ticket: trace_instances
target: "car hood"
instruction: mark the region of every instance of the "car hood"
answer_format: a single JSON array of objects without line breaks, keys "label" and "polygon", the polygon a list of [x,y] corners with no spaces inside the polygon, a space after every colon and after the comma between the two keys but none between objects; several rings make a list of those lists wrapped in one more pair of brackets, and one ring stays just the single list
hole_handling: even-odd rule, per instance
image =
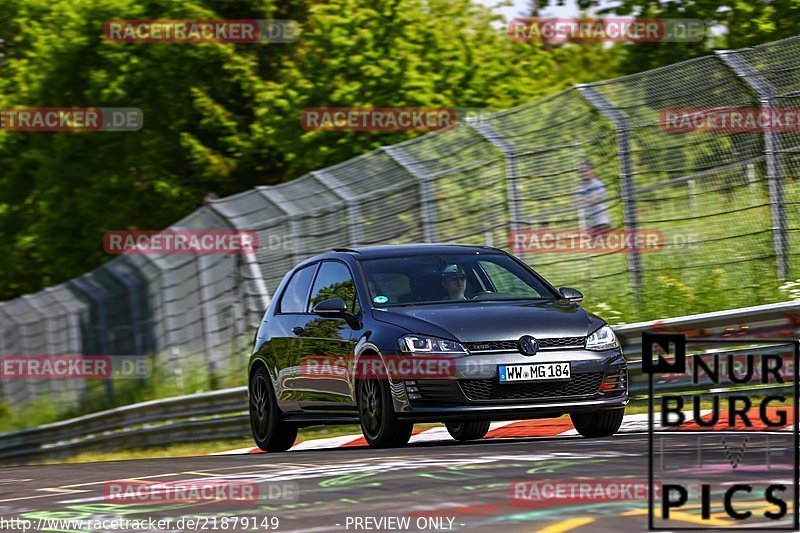
[{"label": "car hood", "polygon": [[586,336],[604,324],[601,319],[583,309],[578,305],[565,299],[546,302],[473,302],[462,304],[455,303],[415,306],[389,307],[372,311],[375,319],[401,327],[413,333],[448,338],[465,342],[473,342],[517,339],[525,334],[540,338]]}]

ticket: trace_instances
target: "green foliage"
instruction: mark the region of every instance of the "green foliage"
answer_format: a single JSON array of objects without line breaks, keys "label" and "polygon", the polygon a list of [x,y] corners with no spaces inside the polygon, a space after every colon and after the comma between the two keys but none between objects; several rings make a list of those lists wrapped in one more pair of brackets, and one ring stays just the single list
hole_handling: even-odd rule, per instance
[{"label": "green foliage", "polygon": [[[797,35],[797,25],[800,20],[800,4],[794,0],[622,0],[609,7],[607,2],[599,0],[578,0],[577,4],[582,10],[595,9],[599,15],[635,16],[642,18],[701,19],[706,25],[705,37],[699,42],[680,42],[620,44],[614,46],[619,50],[621,67],[624,72],[635,73],[703,55],[714,49],[735,49],[753,46]],[[538,4],[543,8],[552,3],[547,0]],[[556,0],[553,4],[564,1]]]},{"label": "green foliage", "polygon": [[[444,106],[501,109],[520,104],[572,83],[592,81],[616,73],[612,54],[601,46],[574,46],[545,51],[539,44],[511,42],[492,13],[470,0],[342,0],[334,3],[305,1],[139,0],[6,0],[0,15],[0,107],[25,106],[141,107],[144,115],[144,129],[135,133],[46,133],[0,132],[0,299],[6,299],[75,277],[107,260],[100,245],[104,231],[115,229],[160,229],[198,208],[206,194],[228,195],[258,185],[278,183],[419,133],[304,131],[299,124],[302,109],[308,107]],[[102,37],[103,22],[112,19],[296,19],[303,30],[297,44],[118,44]]]},{"label": "green foliage", "polygon": [[41,396],[22,408],[10,406],[6,404],[0,404],[0,433],[8,431],[17,430],[53,422],[62,418],[62,414],[55,403],[49,398],[45,396]]},{"label": "green foliage", "polygon": [[[23,406],[0,403],[0,432],[26,428],[80,416],[99,411],[147,401],[203,392],[242,385],[243,371],[237,370],[220,375],[212,373],[209,368],[201,365],[186,364],[178,371],[164,359],[159,359],[151,353],[150,357],[152,373],[147,379],[84,380],[79,402],[73,402],[76,391],[38,395],[31,403]],[[232,354],[232,360],[237,355],[248,356],[245,354]],[[59,394],[64,394],[63,403],[59,398]],[[66,403],[75,407],[63,408]]]}]

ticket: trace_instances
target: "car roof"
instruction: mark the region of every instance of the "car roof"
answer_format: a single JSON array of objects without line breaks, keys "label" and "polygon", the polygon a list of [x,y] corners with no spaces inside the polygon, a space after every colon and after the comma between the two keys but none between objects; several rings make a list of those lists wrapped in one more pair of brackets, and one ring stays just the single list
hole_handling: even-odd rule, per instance
[{"label": "car roof", "polygon": [[346,256],[358,260],[381,258],[400,257],[419,255],[456,253],[465,254],[479,253],[506,254],[504,250],[488,246],[453,244],[420,243],[420,244],[386,245],[361,247],[335,248],[331,251],[305,259],[294,267],[293,271],[319,261],[340,258]]},{"label": "car roof", "polygon": [[337,248],[333,250],[336,252],[347,253],[358,259],[386,258],[391,257],[401,257],[413,255],[444,254],[458,253],[459,254],[482,253],[501,253],[505,254],[505,252],[499,249],[487,246],[481,246],[457,244],[420,243],[420,244],[386,245],[362,247],[344,248]]}]

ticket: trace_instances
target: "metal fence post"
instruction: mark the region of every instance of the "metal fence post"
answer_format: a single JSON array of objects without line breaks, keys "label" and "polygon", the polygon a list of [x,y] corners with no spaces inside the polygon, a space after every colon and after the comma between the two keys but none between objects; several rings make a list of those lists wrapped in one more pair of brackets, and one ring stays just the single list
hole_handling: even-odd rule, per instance
[{"label": "metal fence post", "polygon": [[359,221],[361,212],[361,206],[357,201],[355,196],[347,193],[343,184],[334,176],[323,170],[310,172],[310,175],[339,198],[340,198],[347,207],[348,217],[348,230],[350,245],[353,246],[360,244],[362,239],[362,234]]},{"label": "metal fence post", "polygon": [[[626,232],[635,232],[638,228],[635,188],[632,177],[632,166],[630,148],[630,128],[627,118],[614,108],[602,94],[589,85],[577,85],[576,88],[586,101],[615,126],[618,165],[623,209],[623,222]],[[626,239],[628,267],[631,273],[632,292],[634,302],[638,307],[639,293],[642,282],[642,275],[641,258],[638,248],[632,244],[632,240]]]},{"label": "metal fence post", "polygon": [[427,242],[436,242],[436,231],[432,208],[433,196],[430,189],[430,179],[426,173],[415,169],[415,164],[409,159],[411,158],[396,145],[392,146],[382,147],[381,150],[410,174],[417,178],[420,185],[420,195],[424,240]]},{"label": "metal fence post", "polygon": [[[784,282],[788,276],[788,248],[787,225],[784,200],[780,153],[780,139],[777,132],[769,127],[764,130],[764,147],[767,179],[769,194],[773,242],[773,246],[777,264],[777,277]],[[756,93],[762,110],[769,114],[775,107],[775,91],[771,84],[757,73],[737,51],[716,51],[716,56]]]},{"label": "metal fence post", "polygon": [[130,355],[144,355],[143,342],[139,328],[135,326],[144,319],[139,314],[141,308],[136,287],[131,284],[127,278],[115,270],[113,261],[101,266],[116,280],[124,286],[130,298],[131,319],[134,324],[134,329],[132,332],[134,349],[135,353]]},{"label": "metal fence post", "polygon": [[297,218],[305,214],[296,208],[281,192],[273,187],[257,187],[257,191],[284,213],[288,220],[292,242],[292,261],[295,265],[302,260],[304,254],[300,247],[300,241],[299,237],[300,233],[297,221]]},{"label": "metal fence post", "polygon": [[[40,355],[55,355],[64,348],[54,340],[54,334],[52,326],[52,317],[56,316],[56,310],[43,308],[37,300],[35,295],[24,295],[20,298],[29,305],[39,316],[39,321],[42,325],[44,340],[44,352]],[[49,379],[46,383],[46,393],[48,393],[51,401],[60,406],[64,405],[64,399],[60,397],[65,388],[64,383],[57,380]]]},{"label": "metal fence post", "polygon": [[[240,272],[243,270],[248,273],[249,279],[255,287],[256,291],[255,297],[259,300],[259,315],[262,315],[269,305],[270,301],[270,294],[259,268],[255,254],[240,254],[236,259],[241,262],[238,271]],[[249,310],[245,309],[245,312]]]},{"label": "metal fence post", "polygon": [[211,285],[212,281],[207,279],[204,274],[206,270],[202,254],[193,263],[196,270],[196,275],[199,293],[200,307],[203,329],[204,358],[208,375],[208,382],[214,389],[217,377],[215,367],[214,354],[212,351],[213,342],[211,321],[214,316],[214,312],[209,312],[208,308],[211,298],[208,293],[207,287]]},{"label": "metal fence post", "polygon": [[[166,306],[162,299],[157,300],[151,297],[150,287],[153,285],[157,286],[156,294],[164,295],[165,279],[165,271],[156,257],[148,254],[141,254],[136,256],[142,258],[141,260],[152,266],[157,273],[157,284],[155,278],[146,278],[147,282],[148,300],[151,306],[151,316],[145,319],[145,323],[150,322],[153,335],[153,349],[154,355],[158,358],[159,354],[170,346],[171,333],[167,326],[167,321],[163,318],[166,311]],[[161,337],[156,331],[156,325],[161,329]],[[157,322],[158,313],[161,313],[161,320]]]},{"label": "metal fence post", "polygon": [[509,230],[512,231],[518,229],[521,219],[519,213],[519,201],[518,164],[514,147],[504,139],[487,123],[478,118],[476,119],[467,119],[466,123],[488,142],[503,154],[505,165],[505,178],[508,203],[509,221]]},{"label": "metal fence post", "polygon": [[[259,268],[258,262],[255,254],[237,254],[237,268],[236,287],[247,295],[242,282],[242,272],[247,273],[247,281],[251,281],[255,289],[254,295],[257,300],[259,307],[259,322],[264,312],[269,305],[270,301],[269,291]],[[235,224],[230,220],[207,198],[205,204],[223,223],[233,231],[239,231]],[[242,297],[243,314],[249,317],[249,310],[245,306],[243,302],[247,299]],[[239,336],[239,331],[235,331],[234,335]],[[249,325],[259,327],[259,323]]]}]

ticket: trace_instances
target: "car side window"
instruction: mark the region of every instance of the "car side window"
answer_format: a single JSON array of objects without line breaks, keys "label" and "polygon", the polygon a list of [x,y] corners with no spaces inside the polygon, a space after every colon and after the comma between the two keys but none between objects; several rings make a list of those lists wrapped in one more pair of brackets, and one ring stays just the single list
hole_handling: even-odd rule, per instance
[{"label": "car side window", "polygon": [[357,312],[356,307],[356,295],[354,282],[349,269],[345,264],[337,261],[327,261],[322,263],[312,289],[308,311],[312,310],[315,305],[327,299],[338,297],[343,299],[347,305],[347,308],[353,312]]},{"label": "car side window", "polygon": [[284,292],[279,305],[278,313],[302,313],[306,312],[306,303],[315,270],[317,265],[315,264],[303,268],[295,272],[288,284]]}]

